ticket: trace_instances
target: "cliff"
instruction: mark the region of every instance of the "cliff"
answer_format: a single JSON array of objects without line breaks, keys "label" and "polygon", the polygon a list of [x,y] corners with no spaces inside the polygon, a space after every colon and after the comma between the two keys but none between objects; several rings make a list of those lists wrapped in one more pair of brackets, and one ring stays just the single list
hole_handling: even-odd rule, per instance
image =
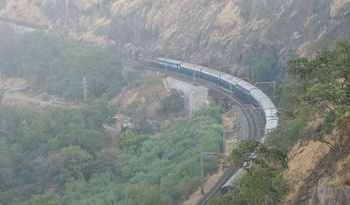
[{"label": "cliff", "polygon": [[157,56],[166,56],[177,59],[192,61],[219,69],[225,68],[230,71],[240,69],[242,65],[242,60],[248,53],[253,51],[273,53],[278,60],[281,78],[283,75],[287,59],[292,56],[303,55],[308,56],[316,50],[331,45],[334,39],[347,36],[349,31],[350,15],[350,0],[316,0],[306,1],[290,0],[286,1],[278,0],[222,0],[218,1],[198,0],[164,0],[160,1],[146,0],[89,0],[44,0],[40,1],[36,0],[17,1],[13,0],[1,0],[0,5],[0,16],[27,21],[34,23],[49,25],[51,31],[71,36],[81,41],[85,45],[98,44],[126,58],[131,58],[139,54]]}]

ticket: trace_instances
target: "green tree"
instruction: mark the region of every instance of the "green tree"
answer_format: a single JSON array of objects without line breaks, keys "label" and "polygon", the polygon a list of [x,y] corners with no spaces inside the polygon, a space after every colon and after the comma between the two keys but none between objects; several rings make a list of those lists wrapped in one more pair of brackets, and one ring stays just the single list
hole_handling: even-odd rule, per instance
[{"label": "green tree", "polygon": [[51,153],[56,151],[64,147],[73,146],[79,146],[93,156],[96,156],[97,152],[104,147],[104,134],[95,130],[87,129],[73,124],[70,126],[68,126],[67,130],[65,130],[60,133],[54,138],[47,142],[46,146],[45,147],[47,151],[47,153]]},{"label": "green tree", "polygon": [[275,80],[271,77],[273,76],[277,76],[275,75],[276,71],[276,65],[277,61],[273,54],[268,52],[263,53],[257,52],[251,52],[243,59],[244,63],[244,64],[248,65],[249,69],[249,73],[250,79],[254,82],[262,82]]},{"label": "green tree", "polygon": [[91,129],[97,130],[101,132],[104,130],[104,126],[105,124],[109,124],[112,120],[112,118],[115,114],[115,112],[114,108],[108,106],[108,102],[106,101],[100,101],[92,104],[88,104],[80,109],[79,111],[82,115],[83,118],[85,122],[84,123],[86,128]]},{"label": "green tree", "polygon": [[115,172],[116,168],[116,161],[118,157],[121,154],[114,148],[106,148],[99,151],[96,158],[93,162],[92,167],[93,173],[102,173],[107,171],[110,170],[114,172]]},{"label": "green tree", "polygon": [[[202,149],[211,152],[217,152],[220,148],[222,140],[222,128],[220,124],[221,120],[215,117],[220,116],[220,107],[206,107],[205,110],[195,114],[191,117],[182,119],[177,119],[165,127],[163,133],[150,137],[142,143],[137,142],[137,151],[125,151],[121,153],[115,158],[113,151],[102,154],[102,150],[98,153],[97,158],[101,157],[96,170],[88,182],[83,180],[73,181],[66,183],[67,190],[65,190],[64,197],[77,204],[120,204],[124,203],[131,204],[174,204],[186,198],[187,194],[198,186],[199,180],[199,155],[198,150]],[[204,168],[205,175],[216,170],[219,163],[216,158],[209,158],[206,162]],[[109,167],[113,167],[109,171],[102,173],[98,171],[104,163]],[[135,142],[131,140],[131,146],[132,148]],[[109,162],[104,162],[105,158]],[[141,140],[139,136],[137,141]],[[133,136],[129,138],[134,139]]]},{"label": "green tree", "polygon": [[279,204],[284,195],[287,193],[289,187],[285,180],[284,180],[281,172],[273,172],[269,170],[259,166],[255,166],[251,168],[251,174],[243,176],[234,183],[234,189],[229,192],[227,198],[225,195],[224,205],[228,200],[231,204],[248,205],[264,205]]},{"label": "green tree", "polygon": [[170,95],[163,99],[160,103],[160,107],[158,111],[159,113],[163,114],[169,114],[179,112],[183,110],[184,110],[185,106],[184,101],[184,96],[183,92],[175,89],[173,89],[170,91]]},{"label": "green tree", "polygon": [[0,141],[0,186],[0,190],[3,191],[7,190],[10,188],[14,187],[16,185],[15,180],[15,176],[14,167],[15,163],[11,151],[7,146],[4,141]]},{"label": "green tree", "polygon": [[233,149],[229,157],[233,164],[246,170],[250,172],[251,164],[262,166],[261,167],[273,170],[281,169],[287,167],[287,150],[275,147],[276,148],[269,148],[264,144],[259,141],[253,139],[249,139],[241,142],[237,148]]},{"label": "green tree", "polygon": [[159,205],[168,204],[172,200],[161,194],[159,194],[159,190],[157,190],[157,188],[153,186],[138,186],[133,188],[129,191],[128,196],[128,200],[130,205]]},{"label": "green tree", "polygon": [[122,64],[119,58],[108,54],[105,50],[95,47],[81,48],[78,43],[70,39],[60,37],[54,34],[50,34],[40,31],[28,33],[18,36],[12,35],[10,31],[2,30],[0,42],[0,61],[1,69],[5,75],[10,76],[23,77],[30,81],[33,87],[43,89],[50,95],[57,95],[63,97],[68,100],[82,100],[82,95],[81,84],[83,77],[87,78],[89,89],[89,95],[94,98],[97,97],[103,97],[110,99],[119,93],[122,79],[121,72]]},{"label": "green tree", "polygon": [[135,150],[137,147],[138,143],[138,139],[136,135],[131,131],[124,131],[120,136],[120,140],[119,138],[118,144],[121,150],[127,151],[130,150]]},{"label": "green tree", "polygon": [[[311,119],[315,117],[322,117],[325,119],[321,131],[314,136],[314,139],[325,143],[332,149],[336,151],[340,151],[343,143],[346,138],[344,136],[334,135],[333,131],[337,117],[346,114],[350,109],[350,84],[349,80],[350,76],[349,66],[350,56],[350,42],[343,40],[337,40],[334,50],[325,50],[318,53],[314,59],[310,60],[305,58],[301,58],[290,60],[288,74],[295,82],[294,84],[286,86],[284,90],[285,93],[294,88],[298,89],[298,95],[289,96],[290,98],[294,97],[294,99],[289,102],[295,107],[297,106],[302,107],[309,106],[312,111],[307,117]],[[330,138],[325,138],[326,135],[330,135]]]},{"label": "green tree", "polygon": [[33,196],[28,200],[20,204],[21,205],[66,205],[71,204],[68,200],[64,199],[61,198],[58,194],[54,193],[47,193],[49,194],[39,195],[35,195]]},{"label": "green tree", "polygon": [[248,171],[248,174],[243,175],[243,176],[235,181],[233,185],[234,189],[228,192],[227,195],[216,197],[208,203],[210,204],[220,205],[231,204],[245,204],[249,205],[272,204],[278,204],[289,189],[289,185],[283,178],[283,171],[287,166],[287,151],[280,148],[269,148],[258,141],[250,139],[240,143],[238,147],[232,151],[230,158],[233,164],[242,168]]},{"label": "green tree", "polygon": [[45,157],[39,156],[33,163],[33,168],[38,179],[41,183],[47,185],[52,183],[62,185],[68,181],[80,179],[85,179],[85,174],[92,160],[92,156],[78,146],[68,146],[70,147],[65,147],[59,150],[58,152],[48,156],[49,157]]}]

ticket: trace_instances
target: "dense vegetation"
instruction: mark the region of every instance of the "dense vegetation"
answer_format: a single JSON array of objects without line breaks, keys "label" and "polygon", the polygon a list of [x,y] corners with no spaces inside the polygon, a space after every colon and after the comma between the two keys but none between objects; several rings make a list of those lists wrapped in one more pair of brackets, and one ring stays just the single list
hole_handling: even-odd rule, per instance
[{"label": "dense vegetation", "polygon": [[184,96],[183,92],[175,89],[171,89],[173,90],[170,90],[170,94],[160,102],[160,108],[156,111],[161,115],[168,115],[174,113],[178,113],[185,110],[185,107]]},{"label": "dense vegetation", "polygon": [[[222,132],[220,112],[219,107],[207,107],[195,113],[193,117],[174,120],[163,129],[161,134],[150,135],[149,125],[141,132],[125,131],[114,145],[113,140],[105,131],[104,126],[109,124],[115,111],[104,102],[86,104],[80,108],[53,108],[46,111],[0,105],[0,204],[171,204],[180,202],[199,185],[199,154],[200,150],[216,152],[220,148]],[[283,172],[287,167],[287,148],[304,135],[307,122],[320,118],[322,123],[313,133],[313,139],[318,140],[328,145],[333,153],[342,153],[345,146],[349,145],[350,101],[349,75],[350,49],[349,41],[339,40],[333,50],[326,50],[317,54],[313,60],[302,58],[290,60],[289,65],[290,82],[279,91],[284,95],[281,104],[285,109],[280,118],[280,126],[270,134],[266,145],[254,140],[243,141],[231,154],[232,163],[247,170],[246,174],[234,184],[235,189],[224,196],[218,196],[211,200],[209,204],[278,204],[287,192],[290,185],[283,179]],[[29,79],[35,89],[71,100],[81,100],[80,83],[83,75],[88,78],[91,96],[108,99],[117,95],[121,86],[138,82],[138,72],[121,77],[121,65],[118,59],[110,56],[104,51],[95,47],[82,49],[73,41],[44,33],[36,32],[17,37],[7,30],[0,37],[0,57],[1,69],[6,76],[21,77]],[[180,111],[183,107],[181,93],[173,90],[171,94],[163,100],[159,112],[166,114]],[[215,170],[218,159],[210,159],[205,161],[205,174]],[[268,67],[274,64],[274,60],[268,55],[260,62]],[[248,65],[258,62],[255,53],[245,60]],[[244,163],[247,159],[251,159],[250,166]],[[255,157],[251,158],[251,152],[258,153]],[[138,118],[139,123],[147,121],[142,118]]]},{"label": "dense vegetation", "polygon": [[[310,60],[305,58],[291,59],[289,62],[289,83],[278,92],[283,95],[280,106],[284,107],[283,113],[280,117],[280,126],[270,134],[265,145],[253,140],[249,140],[240,144],[238,148],[232,151],[231,158],[234,164],[248,170],[245,175],[234,183],[235,188],[223,196],[217,196],[209,202],[214,205],[248,204],[279,204],[287,192],[289,184],[282,177],[283,171],[287,168],[286,164],[287,160],[286,150],[298,140],[302,138],[317,140],[323,142],[330,148],[330,152],[323,160],[323,165],[329,173],[334,172],[334,163],[342,158],[342,156],[349,154],[347,148],[350,144],[349,138],[350,110],[350,85],[349,81],[350,75],[350,45],[349,41],[343,40],[338,40],[334,48],[317,53],[314,59]],[[311,122],[318,119],[320,123],[317,128],[307,127],[307,122]],[[254,158],[249,154],[253,151],[258,154]],[[315,178],[322,177],[315,174],[312,181],[315,182]],[[248,159],[252,161],[249,164],[243,163]],[[308,189],[301,189],[301,192],[308,192]],[[304,186],[309,188],[313,184],[308,184]]]},{"label": "dense vegetation", "polygon": [[111,110],[106,106],[106,102],[74,109],[70,108],[53,108],[47,111],[43,111],[17,107],[11,107],[3,105],[0,108],[0,139],[1,153],[0,160],[2,163],[0,175],[0,188],[1,192],[0,197],[1,204],[18,204],[21,200],[26,199],[33,194],[45,192],[50,187],[58,192],[62,191],[66,182],[81,179],[88,180],[95,171],[96,164],[99,154],[107,149],[106,145],[110,143],[110,138],[104,131],[103,125],[109,122],[111,118]]},{"label": "dense vegetation", "polygon": [[[137,65],[134,72],[128,72],[122,76],[120,61],[99,48],[82,48],[74,41],[42,32],[35,32],[19,36],[13,35],[10,30],[0,29],[4,33],[0,37],[0,60],[2,73],[7,77],[22,77],[32,84],[31,92],[45,92],[49,95],[59,96],[69,100],[78,101],[82,99],[81,86],[82,76],[87,77],[91,100],[80,107],[71,107],[49,108],[44,110],[0,105],[0,204],[85,204],[173,204],[185,199],[199,185],[200,167],[199,154],[201,150],[215,152],[219,151],[222,137],[221,112],[220,107],[207,107],[200,110],[191,117],[173,120],[169,123],[156,135],[152,135],[154,131],[143,112],[131,114],[139,128],[126,131],[119,136],[112,136],[104,130],[112,121],[118,108],[109,106],[106,100],[117,95],[122,86],[134,87],[141,85],[140,74],[145,66],[141,64]],[[173,90],[170,95],[162,100],[159,110],[160,115],[171,115],[175,112],[181,112],[184,107],[182,92]],[[213,158],[205,161],[204,170],[206,174],[215,170],[218,164],[218,159]]]},{"label": "dense vegetation", "polygon": [[15,35],[11,29],[2,27],[1,31],[3,35],[0,36],[0,62],[2,74],[8,77],[21,77],[30,80],[33,91],[45,92],[49,95],[52,95],[65,98],[67,100],[81,101],[83,97],[82,83],[84,76],[87,80],[88,92],[89,97],[103,97],[109,99],[117,95],[120,89],[123,85],[128,83],[128,81],[123,81],[122,74],[122,64],[118,57],[111,56],[104,50],[97,47],[93,47],[82,49],[77,42],[67,38],[63,38],[53,34],[48,34],[41,31],[23,34],[23,35]]},{"label": "dense vegetation", "polygon": [[[111,116],[110,111],[104,103],[92,106],[86,106],[74,109],[70,108],[51,109],[46,112],[1,106],[0,112],[1,122],[0,144],[1,148],[0,161],[2,165],[0,175],[1,187],[0,200],[2,204],[17,204],[21,201],[31,198],[23,204],[54,203],[61,204],[155,204],[166,204],[183,200],[185,196],[197,187],[199,182],[199,150],[216,151],[220,149],[222,130],[220,112],[220,108],[205,108],[196,113],[193,117],[175,120],[165,128],[163,134],[155,136],[143,135],[136,135],[129,131],[123,133],[119,142],[120,147],[110,147],[110,137],[104,132],[103,125],[109,122]],[[213,171],[218,163],[217,159],[209,159],[205,164],[205,173]]]},{"label": "dense vegetation", "polygon": [[254,83],[259,82],[263,82],[276,80],[278,80],[273,78],[275,77],[279,77],[276,75],[277,67],[276,68],[277,61],[275,57],[274,57],[273,53],[268,52],[264,53],[256,52],[251,52],[247,54],[243,60],[245,65],[249,67],[248,73],[250,80]]}]

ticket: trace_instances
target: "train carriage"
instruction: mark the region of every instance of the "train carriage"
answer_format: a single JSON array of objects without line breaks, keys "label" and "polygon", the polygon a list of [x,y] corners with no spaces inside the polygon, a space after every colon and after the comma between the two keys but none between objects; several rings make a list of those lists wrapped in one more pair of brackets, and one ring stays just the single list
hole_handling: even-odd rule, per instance
[{"label": "train carriage", "polygon": [[228,89],[232,90],[230,91],[234,91],[236,90],[237,82],[242,79],[240,79],[236,77],[226,73],[222,73],[221,75],[220,73],[220,84],[227,88]]},{"label": "train carriage", "polygon": [[255,88],[257,88],[256,87],[252,85],[248,82],[244,80],[240,79],[242,80],[237,81],[236,86],[237,91],[236,93],[244,102],[254,104],[254,99],[251,98],[250,91],[251,90]]},{"label": "train carriage", "polygon": [[204,66],[202,66],[195,64],[186,62],[182,62],[180,65],[180,72],[190,75],[200,76],[199,75],[200,69]]},{"label": "train carriage", "polygon": [[[229,74],[213,69],[195,64],[164,58],[150,59],[152,58],[144,58],[140,57],[151,64],[157,64],[158,67],[184,73],[190,75],[196,74],[196,76],[223,86],[224,87],[234,91],[235,95],[244,101],[248,102],[252,104],[257,108],[261,108],[261,112],[264,116],[265,122],[265,134],[277,127],[278,123],[277,109],[274,104],[268,96],[259,89],[250,83]],[[224,193],[232,188],[232,181],[242,176],[245,171],[240,168],[222,188],[221,191]],[[265,136],[263,136],[260,142],[264,142]]]},{"label": "train carriage", "polygon": [[260,98],[261,99],[265,98],[267,97],[265,93],[264,93],[259,89],[255,87],[255,88],[250,90],[250,94],[252,98],[253,99],[254,99],[252,103],[255,105],[253,106],[259,107],[257,106],[261,106]]},{"label": "train carriage", "polygon": [[192,76],[195,72],[195,75],[206,80],[216,83],[234,91],[235,95],[244,101],[252,104],[256,107],[260,107],[265,117],[266,121],[265,130],[267,132],[273,129],[277,126],[278,122],[277,110],[275,106],[269,97],[259,89],[253,85],[248,82],[244,80],[223,72],[203,66],[195,64],[171,59],[167,58],[152,58],[141,56],[140,55],[139,60],[147,61],[150,65],[155,66],[162,68],[184,73]]},{"label": "train carriage", "polygon": [[180,72],[181,66],[180,66],[183,61],[181,61],[165,58],[157,58],[157,59],[159,62],[159,64],[161,68],[169,70],[174,71]]},{"label": "train carriage", "polygon": [[219,78],[220,80],[219,76],[224,72],[216,70],[203,66],[200,71],[200,77],[204,79],[208,80],[215,83],[219,83]]}]

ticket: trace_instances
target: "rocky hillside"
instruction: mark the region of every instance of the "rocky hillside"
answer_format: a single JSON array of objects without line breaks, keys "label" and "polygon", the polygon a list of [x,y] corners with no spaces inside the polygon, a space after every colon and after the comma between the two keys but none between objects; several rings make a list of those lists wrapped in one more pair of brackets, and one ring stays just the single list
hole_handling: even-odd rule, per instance
[{"label": "rocky hillside", "polygon": [[[350,37],[350,0],[310,0],[306,1],[294,0],[173,0],[73,0],[0,0],[0,16],[27,21],[33,23],[49,25],[50,31],[69,36],[79,40],[84,45],[98,44],[107,48],[112,52],[131,59],[139,54],[145,55],[169,57],[191,61],[220,69],[224,68],[234,72],[243,68],[243,60],[250,52],[271,53],[278,59],[279,73],[282,82],[286,68],[286,62],[291,57],[304,56],[309,57],[319,50],[331,46],[337,37]],[[348,169],[349,158],[345,153],[337,165],[333,164],[335,175],[319,173],[317,179],[310,179],[310,172],[317,172],[319,166],[325,166],[320,162],[327,153],[319,153],[319,145],[311,142],[303,145],[297,144],[290,154],[290,172],[291,180],[296,186],[292,188],[293,193],[286,197],[285,204],[296,204],[301,201],[305,204],[320,204],[325,201],[335,204],[339,202],[350,201],[349,191],[347,187],[350,180]],[[312,163],[307,162],[309,166],[299,164],[300,162],[312,158]],[[311,187],[309,193],[303,189],[306,185]],[[139,93],[130,93],[136,97]],[[342,186],[336,185],[342,180]],[[314,183],[303,183],[309,181]]]},{"label": "rocky hillside", "polygon": [[222,0],[218,1],[198,0],[163,0],[159,1],[147,0],[64,0],[26,0],[22,1],[12,0],[0,0],[0,16],[42,24],[48,24],[51,31],[70,36],[80,40],[84,44],[89,45],[95,43],[106,47],[111,51],[127,58],[131,58],[139,54],[158,56],[165,56],[197,62],[219,69],[224,68],[231,70],[242,68],[242,60],[248,53],[253,51],[273,53],[277,57],[282,77],[284,72],[287,59],[292,56],[301,55],[309,55],[314,51],[329,45],[338,37],[346,37],[349,31],[350,17],[350,0],[312,0],[308,1],[290,0]]}]

